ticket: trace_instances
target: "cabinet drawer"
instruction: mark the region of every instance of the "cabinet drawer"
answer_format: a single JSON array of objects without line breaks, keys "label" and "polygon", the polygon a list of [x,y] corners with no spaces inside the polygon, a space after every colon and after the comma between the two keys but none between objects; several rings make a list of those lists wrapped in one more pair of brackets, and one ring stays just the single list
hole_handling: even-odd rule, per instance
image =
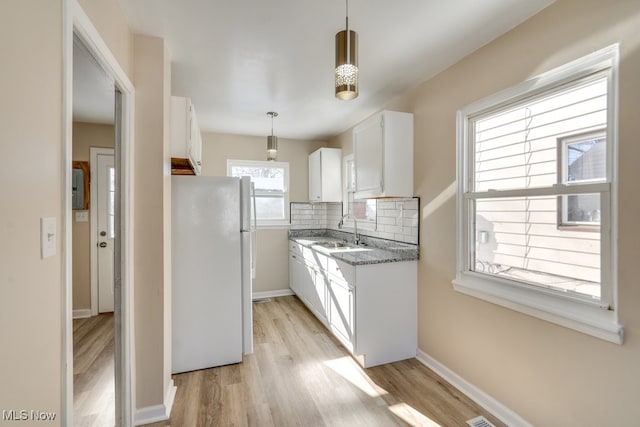
[{"label": "cabinet drawer", "polygon": [[344,280],[353,286],[355,283],[355,268],[352,266],[342,261],[332,258],[328,258],[327,263],[327,270],[329,274],[334,276],[338,279]]},{"label": "cabinet drawer", "polygon": [[289,247],[290,253],[299,256],[301,259],[303,254],[302,251],[302,246],[298,243],[291,241],[289,241]]}]

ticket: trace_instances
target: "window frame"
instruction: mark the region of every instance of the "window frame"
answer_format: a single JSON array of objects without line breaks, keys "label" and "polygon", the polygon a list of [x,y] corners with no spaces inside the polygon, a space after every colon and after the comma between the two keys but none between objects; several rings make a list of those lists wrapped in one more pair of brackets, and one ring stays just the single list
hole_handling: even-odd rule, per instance
[{"label": "window frame", "polygon": [[[356,200],[364,201],[368,203],[369,200],[373,200],[376,207],[376,219],[372,220],[366,219],[357,219],[358,223],[358,229],[361,230],[377,231],[377,201],[374,199],[355,199],[356,186],[355,185],[355,161],[354,154],[350,154],[343,157],[343,174],[344,178],[343,183],[343,203],[342,214],[344,215],[352,213],[352,203]],[[354,223],[353,218],[349,217],[344,220],[345,227],[349,228],[354,228]]]},{"label": "window frame", "polygon": [[290,181],[289,162],[265,161],[249,160],[227,159],[227,176],[233,176],[232,171],[233,167],[251,167],[274,168],[280,168],[284,170],[283,185],[284,189],[282,192],[270,191],[263,191],[259,189],[255,189],[255,197],[266,196],[272,196],[277,195],[283,198],[283,211],[284,215],[283,218],[273,219],[264,219],[256,218],[256,226],[258,229],[279,228],[288,228],[290,225],[290,211],[289,207],[290,201]]},{"label": "window frame", "polygon": [[[605,340],[619,344],[623,343],[623,329],[618,320],[617,287],[617,224],[617,123],[619,47],[615,44],[574,61],[464,107],[457,112],[457,210],[456,276],[452,283],[456,291]],[[603,72],[607,72],[607,126],[606,130],[607,152],[607,181],[576,185],[555,184],[551,187],[510,190],[492,190],[473,193],[474,171],[472,123],[477,117],[507,108],[554,89],[563,88],[575,81]],[[513,280],[474,272],[470,267],[474,247],[473,200],[483,197],[490,198],[517,196],[539,196],[584,193],[599,192],[601,196],[601,301],[596,301],[550,289],[532,286]]]},{"label": "window frame", "polygon": [[[596,139],[604,138],[606,143],[606,129],[598,129],[577,134],[568,135],[557,138],[558,153],[557,151],[558,167],[557,174],[558,180],[558,184],[569,186],[574,185],[581,185],[591,182],[606,182],[608,177],[576,181],[572,183],[567,181],[568,169],[568,162],[567,149],[569,145]],[[558,229],[579,231],[600,232],[600,222],[576,221],[570,221],[567,217],[567,200],[568,196],[560,196],[557,203],[558,215],[557,221]]]}]

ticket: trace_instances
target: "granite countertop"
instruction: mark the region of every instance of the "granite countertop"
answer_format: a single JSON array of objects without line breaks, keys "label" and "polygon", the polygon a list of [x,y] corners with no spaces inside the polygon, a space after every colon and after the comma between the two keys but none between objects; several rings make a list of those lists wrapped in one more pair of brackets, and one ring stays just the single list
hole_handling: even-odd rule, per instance
[{"label": "granite countertop", "polygon": [[329,249],[317,244],[327,242],[352,242],[353,238],[353,234],[331,230],[297,230],[290,232],[289,239],[307,247],[354,266],[394,262],[411,261],[419,259],[419,251],[418,246],[401,242],[374,238],[366,236],[361,236],[361,241],[365,244],[362,246],[352,246],[342,249]]}]

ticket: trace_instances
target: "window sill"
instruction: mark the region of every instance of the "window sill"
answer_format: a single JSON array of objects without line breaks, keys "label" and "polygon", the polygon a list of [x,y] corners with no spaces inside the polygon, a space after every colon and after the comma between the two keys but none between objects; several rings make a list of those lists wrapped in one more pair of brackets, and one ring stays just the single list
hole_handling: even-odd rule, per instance
[{"label": "window sill", "polygon": [[578,224],[580,225],[572,224],[558,224],[557,229],[562,231],[566,231],[589,232],[595,232],[600,233],[600,225],[594,225]]},{"label": "window sill", "polygon": [[618,322],[616,313],[599,306],[581,301],[567,299],[526,288],[505,284],[499,281],[485,278],[478,274],[466,273],[461,275],[452,281],[454,290],[519,312],[608,341],[618,344],[623,344],[623,328]]}]

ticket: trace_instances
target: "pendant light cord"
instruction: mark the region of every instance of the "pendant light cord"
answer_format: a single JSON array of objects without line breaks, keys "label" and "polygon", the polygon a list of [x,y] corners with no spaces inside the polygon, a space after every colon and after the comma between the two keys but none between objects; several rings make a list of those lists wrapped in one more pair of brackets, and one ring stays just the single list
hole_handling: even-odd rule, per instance
[{"label": "pendant light cord", "polygon": [[346,0],[346,15],[345,13],[346,19],[346,24],[347,38],[349,33],[348,20],[348,0]]}]

